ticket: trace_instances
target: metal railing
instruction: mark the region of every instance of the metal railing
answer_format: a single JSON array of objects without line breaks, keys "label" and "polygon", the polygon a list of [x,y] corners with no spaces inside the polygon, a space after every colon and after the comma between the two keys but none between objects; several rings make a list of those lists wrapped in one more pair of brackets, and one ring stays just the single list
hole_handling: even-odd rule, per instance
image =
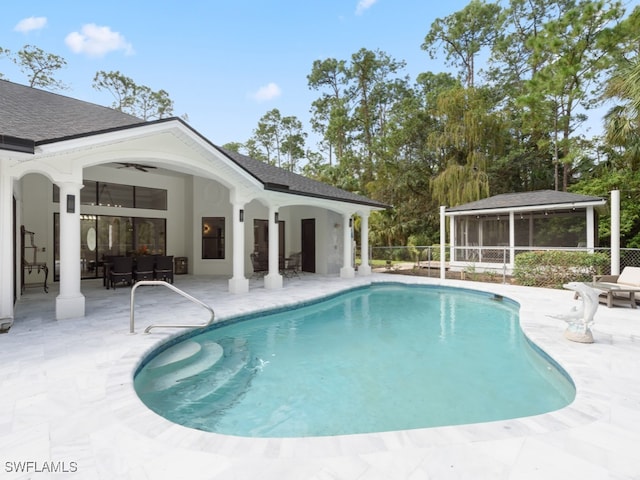
[{"label": "metal railing", "polygon": [[211,315],[209,321],[202,324],[153,324],[148,326],[144,331],[144,333],[148,333],[153,328],[202,328],[211,325],[215,319],[215,315],[214,311],[211,307],[169,283],[164,281],[154,280],[144,280],[135,283],[131,289],[130,312],[130,333],[135,333],[134,320],[135,292],[139,286],[148,285],[162,285],[174,291],[190,301],[203,307],[209,311]]}]

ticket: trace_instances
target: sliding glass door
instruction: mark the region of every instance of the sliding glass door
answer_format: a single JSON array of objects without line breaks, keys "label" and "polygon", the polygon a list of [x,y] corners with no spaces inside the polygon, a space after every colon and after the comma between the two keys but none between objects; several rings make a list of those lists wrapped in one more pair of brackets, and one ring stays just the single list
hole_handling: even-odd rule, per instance
[{"label": "sliding glass door", "polygon": [[[153,254],[164,255],[166,251],[166,220],[154,218],[90,215],[82,214],[80,218],[80,254],[81,274],[82,278],[96,278],[102,276],[102,264],[105,256],[132,256],[138,254]],[[59,257],[60,251],[59,214],[55,213],[54,218],[54,254],[55,262],[54,279],[59,280]]]}]

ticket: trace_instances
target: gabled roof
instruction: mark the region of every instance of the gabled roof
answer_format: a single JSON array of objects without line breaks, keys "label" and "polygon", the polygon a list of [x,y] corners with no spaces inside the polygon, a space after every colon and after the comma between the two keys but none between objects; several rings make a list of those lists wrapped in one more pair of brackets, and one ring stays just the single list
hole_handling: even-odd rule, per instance
[{"label": "gabled roof", "polygon": [[381,202],[377,202],[366,197],[325,184],[254,159],[250,157],[219,147],[216,148],[264,184],[265,190],[277,191],[313,197],[337,200],[383,208],[389,207]]},{"label": "gabled roof", "polygon": [[389,206],[363,196],[328,185],[262,162],[241,154],[216,146],[179,118],[167,118],[151,122],[108,108],[57,94],[29,87],[0,79],[0,149],[20,151],[30,153],[34,153],[34,145],[53,143],[72,138],[85,137],[116,130],[125,130],[155,123],[177,121],[183,124],[230,160],[238,165],[263,184],[265,189],[274,191],[352,203],[386,209]]},{"label": "gabled roof", "polygon": [[145,123],[141,119],[112,109],[61,95],[14,83],[4,80],[0,80],[0,135],[28,139],[37,142],[50,139],[57,139],[103,130]]},{"label": "gabled roof", "polygon": [[446,209],[446,212],[468,212],[483,210],[500,210],[521,209],[530,206],[532,210],[541,209],[553,205],[579,206],[589,204],[595,204],[604,205],[605,199],[599,197],[582,195],[568,192],[549,190],[539,190],[541,191],[523,192],[502,194]]}]

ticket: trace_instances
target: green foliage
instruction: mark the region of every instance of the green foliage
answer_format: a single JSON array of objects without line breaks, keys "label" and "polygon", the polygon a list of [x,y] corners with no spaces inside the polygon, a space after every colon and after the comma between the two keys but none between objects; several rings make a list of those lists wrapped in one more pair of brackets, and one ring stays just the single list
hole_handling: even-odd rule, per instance
[{"label": "green foliage", "polygon": [[[436,261],[440,261],[441,257],[440,250],[441,245],[439,244],[433,244],[431,250],[431,260]],[[450,248],[449,244],[445,244],[445,261],[449,261],[450,253]]]},{"label": "green foliage", "polygon": [[[578,194],[608,197],[610,190],[620,190],[620,199],[621,203],[620,210],[620,246],[628,248],[640,248],[640,171],[614,170],[604,168],[599,171],[598,175],[583,180],[572,187],[571,191]],[[610,245],[611,227],[611,214],[607,211],[599,217],[599,233],[602,245]]]},{"label": "green foliage", "polygon": [[54,74],[59,70],[65,67],[67,63],[65,59],[57,55],[45,52],[41,49],[32,45],[26,45],[13,57],[13,61],[28,78],[28,82],[30,87],[42,88],[52,90],[63,90],[69,88],[62,82],[54,78]]},{"label": "green foliage", "polygon": [[145,120],[151,120],[164,118],[173,115],[173,102],[165,90],[154,91],[150,88],[144,85],[137,85],[134,80],[124,75],[118,71],[107,72],[103,71],[97,71],[93,80],[93,88],[99,91],[105,90],[111,93],[114,98],[113,108]]},{"label": "green foliage", "polygon": [[601,253],[593,253],[573,251],[535,251],[521,253],[516,256],[513,274],[519,285],[556,288],[561,288],[564,283],[575,281],[592,281],[593,275],[599,274],[609,262],[608,255]]}]

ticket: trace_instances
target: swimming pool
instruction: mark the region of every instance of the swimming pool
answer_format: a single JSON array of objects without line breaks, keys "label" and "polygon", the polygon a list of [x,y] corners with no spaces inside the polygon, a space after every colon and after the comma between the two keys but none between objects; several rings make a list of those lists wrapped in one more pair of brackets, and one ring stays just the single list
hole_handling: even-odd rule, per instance
[{"label": "swimming pool", "polygon": [[208,331],[174,340],[146,359],[134,378],[136,391],[146,405],[169,420],[193,428],[227,434],[257,437],[319,436],[397,430],[481,422],[526,416],[552,411],[570,404],[576,391],[568,376],[523,336],[518,323],[518,306],[509,300],[469,290],[424,286],[380,284],[351,291],[310,305],[266,315],[248,317],[217,325]]}]

